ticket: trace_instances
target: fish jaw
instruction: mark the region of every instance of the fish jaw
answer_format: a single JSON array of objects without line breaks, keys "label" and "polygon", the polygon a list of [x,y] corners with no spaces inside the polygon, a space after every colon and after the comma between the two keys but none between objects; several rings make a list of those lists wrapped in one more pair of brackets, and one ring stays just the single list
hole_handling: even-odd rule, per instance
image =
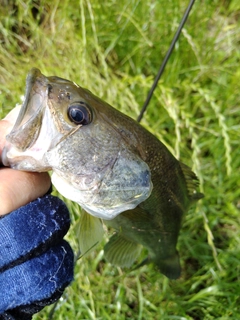
[{"label": "fish jaw", "polygon": [[26,171],[35,171],[39,172],[51,170],[51,166],[47,163],[45,155],[51,147],[52,141],[48,139],[50,135],[56,137],[59,135],[56,129],[53,125],[51,119],[46,114],[50,112],[46,108],[43,112],[44,116],[43,117],[44,119],[41,124],[37,130],[37,137],[36,141],[32,143],[30,147],[23,150],[20,145],[19,135],[21,135],[24,142],[24,135],[28,135],[27,129],[24,133],[24,130],[19,134],[21,128],[13,130],[6,138],[6,143],[2,155],[2,161],[5,166],[10,166],[14,169]]},{"label": "fish jaw", "polygon": [[32,69],[28,75],[26,83],[26,89],[24,101],[19,113],[16,121],[11,131],[6,137],[6,143],[2,153],[2,163],[6,166],[10,166],[14,169],[28,171],[36,171],[38,172],[51,170],[51,166],[46,161],[45,156],[48,151],[61,140],[62,136],[60,132],[57,129],[51,116],[51,113],[48,106],[48,96],[49,86],[48,79],[37,69]]}]

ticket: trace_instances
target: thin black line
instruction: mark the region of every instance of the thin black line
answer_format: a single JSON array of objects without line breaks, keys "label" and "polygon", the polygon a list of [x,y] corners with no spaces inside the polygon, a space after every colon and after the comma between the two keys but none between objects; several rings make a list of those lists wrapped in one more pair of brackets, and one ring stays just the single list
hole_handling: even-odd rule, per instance
[{"label": "thin black line", "polygon": [[150,101],[154,91],[163,72],[171,54],[173,50],[178,39],[182,29],[187,19],[195,0],[190,0],[189,4],[180,23],[178,28],[172,41],[167,53],[164,58],[164,59],[152,86],[149,92],[146,100],[143,106],[137,119],[138,122],[140,122],[143,116],[144,112],[145,112]]}]

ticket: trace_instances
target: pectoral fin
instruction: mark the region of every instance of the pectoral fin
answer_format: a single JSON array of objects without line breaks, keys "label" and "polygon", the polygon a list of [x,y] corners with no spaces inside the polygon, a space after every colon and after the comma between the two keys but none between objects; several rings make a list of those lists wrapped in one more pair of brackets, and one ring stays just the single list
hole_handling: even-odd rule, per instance
[{"label": "pectoral fin", "polygon": [[81,254],[88,252],[96,245],[102,240],[103,234],[104,232],[102,222],[99,218],[94,217],[83,210],[81,217],[79,228],[79,243]]},{"label": "pectoral fin", "polygon": [[134,262],[137,258],[141,251],[141,245],[138,244],[130,241],[124,238],[120,235],[118,234],[114,234],[110,239],[108,243],[105,245],[104,249],[105,257],[111,264],[116,265],[122,267],[130,267]]}]

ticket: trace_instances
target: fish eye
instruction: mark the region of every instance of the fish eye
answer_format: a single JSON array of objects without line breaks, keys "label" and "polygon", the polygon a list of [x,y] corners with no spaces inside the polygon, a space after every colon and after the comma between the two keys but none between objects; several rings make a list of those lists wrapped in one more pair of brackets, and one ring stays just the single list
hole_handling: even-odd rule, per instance
[{"label": "fish eye", "polygon": [[85,102],[81,101],[79,102],[75,102],[75,103],[70,105],[68,109],[68,116],[71,122],[73,122],[78,125],[86,125],[92,122],[92,113],[89,107]]}]

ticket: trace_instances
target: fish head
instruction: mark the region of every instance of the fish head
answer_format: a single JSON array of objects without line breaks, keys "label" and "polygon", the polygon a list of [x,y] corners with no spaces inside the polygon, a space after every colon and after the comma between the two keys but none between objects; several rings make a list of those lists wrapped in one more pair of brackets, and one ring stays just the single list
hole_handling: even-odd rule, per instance
[{"label": "fish head", "polygon": [[44,160],[46,152],[52,149],[64,136],[63,132],[69,131],[73,128],[61,119],[64,118],[64,103],[58,104],[58,108],[55,108],[54,102],[63,98],[63,96],[61,88],[67,88],[67,84],[72,82],[56,77],[46,77],[37,69],[32,69],[27,76],[26,85],[26,90],[24,100],[16,121],[12,130],[6,137],[7,142],[3,152],[3,164],[10,165],[13,169],[32,171],[47,171],[51,169]]},{"label": "fish head", "polygon": [[65,197],[77,202],[89,213],[97,217],[105,219],[112,219],[123,211],[132,209],[148,198],[152,190],[151,176],[149,167],[142,159],[137,149],[137,137],[128,130],[125,124],[132,120],[95,96],[89,91],[70,81],[55,76],[49,77],[44,76],[38,69],[32,69],[27,76],[25,98],[17,119],[12,131],[6,137],[7,142],[2,155],[4,165],[20,170],[29,171],[53,171],[52,181],[58,191]]}]

